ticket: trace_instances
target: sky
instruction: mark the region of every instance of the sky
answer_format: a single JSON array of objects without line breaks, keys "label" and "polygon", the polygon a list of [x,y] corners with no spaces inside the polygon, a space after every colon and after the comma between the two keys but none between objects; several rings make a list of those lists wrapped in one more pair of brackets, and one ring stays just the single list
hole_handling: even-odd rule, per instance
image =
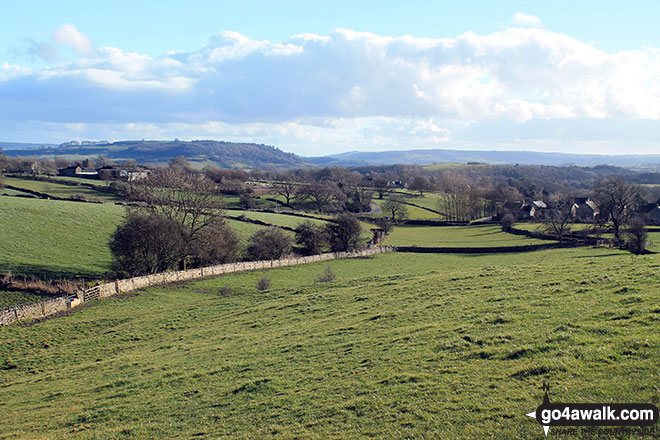
[{"label": "sky", "polygon": [[422,1],[203,1],[34,1],[3,4],[0,31],[0,141],[57,143],[73,140],[178,139],[212,139],[270,144],[297,154],[314,156],[358,150],[365,151],[429,148],[544,151],[616,154],[660,153],[660,2],[654,1]]}]

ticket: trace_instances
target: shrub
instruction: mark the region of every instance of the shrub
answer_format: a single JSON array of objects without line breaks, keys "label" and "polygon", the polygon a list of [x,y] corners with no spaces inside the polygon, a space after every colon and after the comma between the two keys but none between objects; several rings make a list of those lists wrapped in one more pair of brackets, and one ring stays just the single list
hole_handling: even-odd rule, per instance
[{"label": "shrub", "polygon": [[504,231],[510,231],[515,223],[515,219],[513,215],[509,213],[505,215],[504,216],[500,221],[503,232]]},{"label": "shrub", "polygon": [[314,224],[311,221],[307,220],[298,225],[296,232],[296,242],[301,248],[301,252],[305,255],[312,255],[321,253],[327,244],[327,239],[325,231],[322,227]]},{"label": "shrub", "polygon": [[253,196],[247,193],[242,193],[239,199],[240,206],[245,209],[254,209],[256,206],[256,202]]},{"label": "shrub", "polygon": [[187,243],[187,235],[183,226],[179,223],[159,215],[130,212],[123,224],[118,227],[113,236],[109,245],[113,256],[113,271],[120,276],[135,276],[155,273],[174,268],[186,257]]},{"label": "shrub", "polygon": [[352,214],[344,213],[336,217],[335,221],[326,225],[326,230],[332,251],[335,252],[343,252],[357,249],[360,245],[360,238],[362,230],[358,220]]},{"label": "shrub", "polygon": [[270,289],[271,285],[270,279],[263,277],[257,282],[256,287],[259,291],[265,291],[269,289]]},{"label": "shrub", "polygon": [[336,277],[336,274],[334,273],[329,265],[325,265],[325,270],[323,274],[317,278],[317,282],[325,283],[333,281]]},{"label": "shrub", "polygon": [[232,289],[228,286],[222,286],[219,290],[219,294],[222,296],[227,296],[231,294],[232,293]]},{"label": "shrub", "polygon": [[250,237],[247,249],[247,253],[250,258],[254,260],[273,260],[278,259],[291,251],[291,238],[285,232],[280,229],[275,227],[269,228],[258,231]]},{"label": "shrub", "polygon": [[229,263],[237,260],[240,253],[240,242],[239,238],[223,219],[217,219],[216,221],[200,230],[194,237],[190,243],[190,247],[189,252],[193,259],[193,264],[199,266],[203,266],[215,264]]},{"label": "shrub", "polygon": [[638,255],[644,252],[646,248],[647,234],[645,223],[640,217],[635,217],[629,222],[628,227],[625,231],[625,243],[627,248],[634,254]]}]

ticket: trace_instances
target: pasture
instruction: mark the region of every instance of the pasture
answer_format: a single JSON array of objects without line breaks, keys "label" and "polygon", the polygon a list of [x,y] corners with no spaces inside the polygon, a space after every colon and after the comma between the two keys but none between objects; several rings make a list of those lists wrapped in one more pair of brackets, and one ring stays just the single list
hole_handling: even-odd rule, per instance
[{"label": "pasture", "polygon": [[[5,184],[38,192],[61,198],[69,198],[76,197],[90,200],[111,201],[115,201],[122,199],[118,195],[111,193],[100,191],[83,186],[75,186],[50,182],[22,178],[4,177]],[[98,181],[89,181],[89,183],[95,183]]]},{"label": "pasture", "polygon": [[111,204],[93,204],[62,201],[5,197],[0,198],[0,273],[11,272],[15,274],[32,275],[39,278],[51,279],[66,278],[82,278],[93,279],[102,278],[110,268],[111,256],[108,245],[111,236],[126,211],[124,207]]},{"label": "pasture", "polygon": [[[186,284],[165,286],[97,302],[61,318],[0,329],[0,409],[5,421],[0,427],[1,438],[269,438],[415,438],[480,439],[542,438],[541,427],[524,415],[542,402],[541,382],[550,381],[552,400],[586,402],[621,402],[648,401],[659,392],[655,386],[660,347],[658,295],[660,277],[655,256],[634,256],[617,250],[584,248],[541,251],[527,254],[473,255],[382,254],[373,258],[329,262],[337,277],[332,283],[316,283],[325,263],[230,275]],[[263,293],[255,289],[257,279],[269,276],[273,286]]]},{"label": "pasture", "polygon": [[446,247],[484,247],[517,246],[536,244],[551,243],[551,241],[510,234],[502,231],[500,225],[466,226],[422,226],[405,225],[394,227],[383,244],[395,246]]}]

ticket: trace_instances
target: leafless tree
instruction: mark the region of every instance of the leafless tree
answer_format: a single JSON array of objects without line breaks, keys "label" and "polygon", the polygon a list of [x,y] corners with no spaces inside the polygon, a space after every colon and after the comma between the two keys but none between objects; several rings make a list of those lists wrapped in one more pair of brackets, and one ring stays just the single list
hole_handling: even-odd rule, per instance
[{"label": "leafless tree", "polygon": [[557,239],[561,242],[565,236],[570,230],[570,223],[573,221],[572,210],[574,202],[572,197],[566,193],[555,193],[550,196],[549,201],[549,208],[542,211],[541,219],[545,226],[546,232],[557,237]]},{"label": "leafless tree", "polygon": [[609,177],[597,182],[594,188],[595,196],[601,215],[605,215],[611,222],[615,241],[620,241],[620,229],[634,214],[642,202],[643,189],[640,185],[627,181],[622,177]]},{"label": "leafless tree", "polygon": [[277,176],[277,180],[273,184],[276,193],[284,197],[288,206],[291,202],[294,197],[295,197],[297,189],[299,186],[297,182],[293,178],[292,173],[282,173]]},{"label": "leafless tree", "polygon": [[408,209],[406,205],[403,201],[401,197],[402,196],[394,195],[384,201],[381,207],[382,210],[389,215],[392,221],[396,222],[404,220],[408,215]]},{"label": "leafless tree", "polygon": [[334,182],[323,181],[321,182],[317,182],[303,186],[297,191],[297,198],[303,200],[308,200],[320,212],[330,209],[333,203],[343,203],[345,197],[344,193],[340,190]]},{"label": "leafless tree", "polygon": [[178,223],[186,228],[191,239],[199,232],[222,216],[224,205],[215,185],[211,180],[200,174],[192,171],[172,168],[155,170],[147,179],[138,181],[131,185],[129,195],[130,199],[144,202],[148,211],[161,215]]}]

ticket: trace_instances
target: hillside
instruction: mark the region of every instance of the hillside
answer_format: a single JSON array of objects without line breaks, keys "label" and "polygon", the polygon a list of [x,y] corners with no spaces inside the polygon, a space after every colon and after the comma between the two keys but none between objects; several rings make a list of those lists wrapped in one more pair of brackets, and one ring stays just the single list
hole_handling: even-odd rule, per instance
[{"label": "hillside", "polygon": [[162,164],[177,156],[183,156],[193,163],[201,167],[205,165],[212,165],[231,168],[281,168],[300,167],[310,165],[305,159],[274,147],[261,144],[227,142],[210,140],[176,141],[123,141],[111,143],[95,144],[75,144],[68,143],[55,147],[23,150],[7,150],[3,153],[12,156],[28,156],[51,157],[60,156],[70,159],[80,159],[88,157],[96,157],[100,155],[116,160],[133,159],[141,163],[147,163]]},{"label": "hillside", "polygon": [[337,165],[350,166],[398,164],[464,163],[473,162],[495,164],[546,165],[562,166],[567,165],[587,166],[598,165],[610,165],[632,167],[660,167],[660,155],[603,155],[581,154],[550,153],[527,151],[494,151],[434,149],[424,149],[422,150],[405,150],[366,152],[355,151],[320,157],[309,158],[310,161],[318,165],[327,166],[333,166]]},{"label": "hillside", "polygon": [[[542,438],[541,426],[524,415],[542,402],[541,382],[552,383],[551,396],[557,401],[598,402],[650,401],[655,394],[648,378],[656,376],[660,337],[654,329],[659,319],[657,259],[654,255],[637,257],[612,249],[580,248],[494,256],[387,254],[371,258],[328,262],[338,278],[330,283],[315,282],[326,264],[316,264],[229,275],[181,285],[164,286],[100,301],[66,316],[27,326],[7,326],[0,334],[0,410],[8,422],[0,425],[0,438],[99,438],[414,438],[481,439]],[[271,290],[258,292],[254,284],[264,275],[272,280]],[[219,294],[224,285],[232,292]]]}]

